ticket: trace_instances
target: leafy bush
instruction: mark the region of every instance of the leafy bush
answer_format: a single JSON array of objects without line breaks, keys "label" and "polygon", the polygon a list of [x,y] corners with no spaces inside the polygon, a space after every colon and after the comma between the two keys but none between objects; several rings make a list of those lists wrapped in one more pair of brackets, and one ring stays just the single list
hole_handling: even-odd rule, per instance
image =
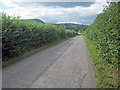
[{"label": "leafy bush", "polygon": [[2,56],[3,61],[8,60],[6,59],[11,58],[21,55],[25,50],[29,50],[40,47],[47,44],[51,43],[59,39],[63,39],[67,37],[71,37],[75,35],[76,33],[73,31],[66,30],[62,27],[59,27],[59,28],[54,25],[50,24],[45,24],[39,23],[35,21],[21,21],[18,16],[17,18],[8,16],[4,13],[2,15],[2,38],[3,42],[2,49]]},{"label": "leafy bush", "polygon": [[103,60],[106,60],[110,65],[111,63],[111,66],[117,69],[120,64],[120,60],[119,56],[120,56],[118,52],[120,49],[120,44],[119,42],[120,38],[119,21],[118,21],[120,18],[120,9],[119,11],[120,2],[111,2],[110,5],[103,10],[103,13],[99,14],[94,22],[86,29],[85,34],[87,37],[88,38],[92,40],[97,46],[97,49],[100,49],[101,53],[101,55],[103,58]]}]

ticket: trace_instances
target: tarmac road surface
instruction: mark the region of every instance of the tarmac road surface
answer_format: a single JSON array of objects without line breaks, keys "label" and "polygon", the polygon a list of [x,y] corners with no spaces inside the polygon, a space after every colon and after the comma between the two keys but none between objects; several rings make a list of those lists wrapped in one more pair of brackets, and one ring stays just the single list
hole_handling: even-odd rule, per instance
[{"label": "tarmac road surface", "polygon": [[83,36],[80,35],[63,42],[62,43],[47,49],[27,58],[23,60],[4,69],[3,68],[2,75],[2,84],[3,88],[95,88],[96,86],[96,85],[93,68],[92,69],[92,64],[90,59],[87,47],[84,40]]}]

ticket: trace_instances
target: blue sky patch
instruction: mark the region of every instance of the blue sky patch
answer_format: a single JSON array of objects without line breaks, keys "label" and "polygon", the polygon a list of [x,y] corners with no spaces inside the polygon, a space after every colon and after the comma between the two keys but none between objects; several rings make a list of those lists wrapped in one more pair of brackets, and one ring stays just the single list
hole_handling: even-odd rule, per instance
[{"label": "blue sky patch", "polygon": [[12,8],[15,8],[13,7],[9,7],[0,2],[0,9],[5,10]]}]

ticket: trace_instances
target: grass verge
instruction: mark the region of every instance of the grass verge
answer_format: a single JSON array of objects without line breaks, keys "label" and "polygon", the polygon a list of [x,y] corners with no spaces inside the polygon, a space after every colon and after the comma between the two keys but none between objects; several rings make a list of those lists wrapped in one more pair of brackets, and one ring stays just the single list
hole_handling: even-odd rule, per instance
[{"label": "grass verge", "polygon": [[25,52],[24,54],[14,58],[10,59],[2,64],[2,67],[3,69],[7,67],[20,61],[35,54],[44,50],[51,47],[61,43],[64,41],[69,39],[73,37],[69,37],[65,39],[61,39],[49,44],[36,49],[34,49],[28,52]]},{"label": "grass verge", "polygon": [[84,34],[83,38],[84,36],[89,52],[90,56],[93,62],[93,66],[95,71],[96,82],[98,83],[96,83],[97,87],[102,88],[118,88],[118,72],[116,71],[119,71],[114,69],[114,67],[113,69],[111,65],[106,62],[106,61],[101,58],[99,54],[100,54],[100,50],[96,49],[96,45],[93,44],[91,40],[89,40]]}]

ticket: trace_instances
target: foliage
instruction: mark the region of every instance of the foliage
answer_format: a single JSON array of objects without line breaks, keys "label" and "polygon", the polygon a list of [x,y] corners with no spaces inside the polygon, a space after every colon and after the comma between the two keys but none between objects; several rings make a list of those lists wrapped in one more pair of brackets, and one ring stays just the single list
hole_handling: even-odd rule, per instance
[{"label": "foliage", "polygon": [[31,51],[26,51],[21,55],[17,57],[11,58],[9,58],[9,61],[8,59],[6,63],[5,61],[2,65],[2,69],[6,68],[7,67],[20,61],[25,59],[26,58],[30,57],[31,56],[44,50],[51,47],[61,43],[66,40],[70,39],[72,37],[68,37],[65,39],[63,39],[55,41],[52,43],[50,43],[39,48],[30,50]]},{"label": "foliage", "polygon": [[83,30],[80,28],[85,27],[87,27],[87,25],[78,24],[70,23],[63,23],[59,24],[54,24],[59,27],[61,26],[65,28],[65,29],[69,29],[77,31],[79,30]]},{"label": "foliage", "polygon": [[[119,54],[120,46],[120,32],[119,28],[120,28],[119,24],[120,16],[120,9],[119,11],[120,2],[111,2],[108,6],[104,8],[103,13],[100,13],[97,17],[96,19],[84,32],[85,37],[89,40],[88,41],[90,40],[91,43],[91,40],[93,44],[88,46],[90,49],[93,48],[90,51],[92,59],[96,68],[97,73],[95,74],[97,78],[97,85],[98,87],[107,88],[117,88],[119,87],[118,76],[118,68],[120,68],[120,52]],[[97,51],[99,51],[99,53],[98,53]],[[97,53],[99,54],[97,55],[96,55]]]},{"label": "foliage", "polygon": [[46,23],[39,19],[21,19],[21,21],[27,21],[25,20],[30,21],[35,21],[41,23],[45,24],[43,23]]},{"label": "foliage", "polygon": [[119,44],[120,36],[119,24],[118,20],[120,19],[120,12],[119,10],[120,2],[111,2],[110,5],[103,10],[103,13],[99,14],[94,22],[86,29],[85,34],[86,37],[92,40],[95,45],[97,45],[97,50],[98,48],[101,52],[100,56],[101,55],[104,61],[105,59],[107,62],[107,63],[111,64],[111,67],[115,68],[117,71],[119,64],[120,66],[120,60],[119,56],[120,56],[118,52],[120,49],[120,42]]},{"label": "foliage", "polygon": [[84,32],[86,30],[88,26],[86,25],[82,25],[80,31],[80,32]]},{"label": "foliage", "polygon": [[5,61],[9,58],[11,58],[21,55],[24,51],[33,49],[38,48],[53,42],[56,40],[62,39],[73,36],[76,34],[74,31],[65,30],[64,28],[60,27],[59,28],[54,25],[50,24],[44,24],[34,21],[21,21],[18,16],[17,18],[8,16],[7,15],[3,13],[2,16],[2,38],[3,42],[2,49],[3,61]]},{"label": "foliage", "polygon": [[119,84],[118,83],[118,72],[116,72],[116,70],[110,66],[112,65],[108,63],[106,63],[101,59],[103,58],[99,56],[100,52],[100,50],[96,48],[96,45],[89,39],[85,36],[84,37],[90,54],[91,59],[92,59],[95,72],[96,82],[97,80],[96,85],[97,87],[102,88],[117,88]]}]

